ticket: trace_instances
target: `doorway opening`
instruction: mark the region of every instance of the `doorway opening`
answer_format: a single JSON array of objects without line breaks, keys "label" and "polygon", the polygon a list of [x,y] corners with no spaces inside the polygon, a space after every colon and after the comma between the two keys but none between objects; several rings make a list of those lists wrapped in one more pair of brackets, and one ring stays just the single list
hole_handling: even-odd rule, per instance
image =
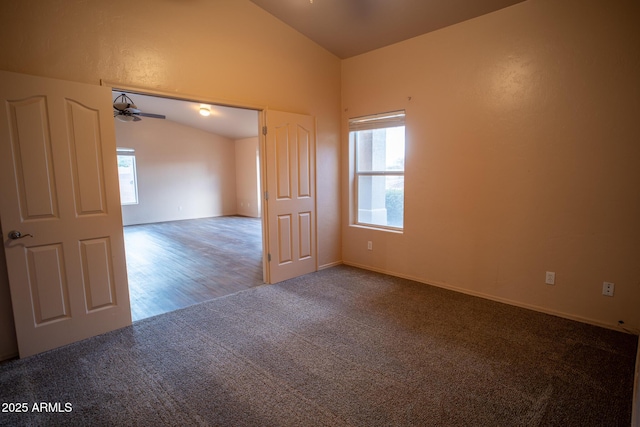
[{"label": "doorway opening", "polygon": [[113,89],[113,100],[125,93],[134,104],[123,117],[116,116],[115,126],[118,151],[125,244],[132,317],[135,321],[264,284],[263,255],[263,215],[261,203],[259,111]]}]

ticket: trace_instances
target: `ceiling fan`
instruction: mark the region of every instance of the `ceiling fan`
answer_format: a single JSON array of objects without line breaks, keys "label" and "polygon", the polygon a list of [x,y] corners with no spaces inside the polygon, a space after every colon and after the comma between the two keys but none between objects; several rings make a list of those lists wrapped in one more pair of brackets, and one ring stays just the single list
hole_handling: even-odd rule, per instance
[{"label": "ceiling fan", "polygon": [[137,121],[141,120],[140,116],[162,119],[166,119],[165,115],[146,113],[140,111],[130,97],[123,93],[114,99],[113,105],[114,111],[114,117],[119,120],[124,122]]}]

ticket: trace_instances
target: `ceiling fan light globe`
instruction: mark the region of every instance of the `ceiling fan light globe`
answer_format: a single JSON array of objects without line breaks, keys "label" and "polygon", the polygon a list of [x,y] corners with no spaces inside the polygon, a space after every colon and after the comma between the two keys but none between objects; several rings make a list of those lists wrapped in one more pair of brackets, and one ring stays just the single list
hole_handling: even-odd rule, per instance
[{"label": "ceiling fan light globe", "polygon": [[123,122],[129,122],[134,121],[134,117],[129,115],[118,115],[117,114],[116,119]]},{"label": "ceiling fan light globe", "polygon": [[130,108],[136,109],[137,107],[136,105],[132,103],[122,102],[115,102],[113,105],[115,109],[122,111],[123,111]]}]

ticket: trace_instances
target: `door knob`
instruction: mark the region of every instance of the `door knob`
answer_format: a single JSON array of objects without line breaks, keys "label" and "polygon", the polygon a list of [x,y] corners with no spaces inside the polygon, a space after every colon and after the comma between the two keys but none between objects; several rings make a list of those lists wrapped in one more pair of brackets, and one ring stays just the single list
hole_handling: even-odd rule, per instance
[{"label": "door knob", "polygon": [[33,235],[31,234],[23,234],[19,231],[15,230],[13,230],[8,233],[8,237],[13,240],[22,239],[20,238],[29,237],[33,237]]}]

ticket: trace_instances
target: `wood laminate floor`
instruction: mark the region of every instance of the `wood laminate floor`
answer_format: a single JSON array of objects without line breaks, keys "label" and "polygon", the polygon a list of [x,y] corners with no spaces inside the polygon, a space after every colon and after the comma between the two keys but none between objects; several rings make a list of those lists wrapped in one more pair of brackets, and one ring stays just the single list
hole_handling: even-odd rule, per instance
[{"label": "wood laminate floor", "polygon": [[124,233],[132,316],[134,321],[164,313],[263,284],[262,255],[262,232],[260,219],[235,216],[220,217],[130,226],[124,227]]}]

